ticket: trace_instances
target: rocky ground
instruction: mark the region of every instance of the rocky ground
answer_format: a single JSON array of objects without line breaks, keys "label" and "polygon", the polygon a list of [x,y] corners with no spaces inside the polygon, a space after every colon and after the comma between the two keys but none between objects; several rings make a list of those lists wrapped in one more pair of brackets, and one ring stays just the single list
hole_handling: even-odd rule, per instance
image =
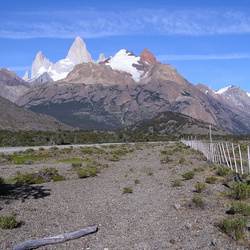
[{"label": "rocky ground", "polygon": [[[192,205],[192,197],[196,194],[194,186],[197,182],[204,182],[206,177],[215,175],[214,169],[198,152],[178,146],[176,142],[169,143],[124,145],[99,147],[105,151],[90,155],[82,152],[81,148],[65,151],[62,155],[61,150],[54,151],[54,157],[40,160],[28,165],[11,165],[7,162],[2,161],[0,168],[0,176],[6,178],[15,175],[17,171],[21,173],[30,173],[35,172],[45,167],[55,167],[61,175],[65,176],[66,180],[58,182],[50,182],[33,185],[16,191],[10,196],[0,196],[0,216],[5,216],[13,212],[23,223],[20,227],[13,229],[0,229],[0,249],[8,249],[25,241],[55,236],[64,233],[70,233],[89,226],[98,226],[98,232],[81,238],[63,243],[41,247],[38,249],[89,249],[93,250],[124,249],[224,249],[249,249],[247,240],[238,243],[219,230],[217,225],[220,220],[227,217],[226,213],[233,201],[226,197],[227,188],[221,184],[220,177],[215,184],[206,184],[206,189],[202,194],[204,205],[203,209]],[[88,157],[94,159],[99,165],[100,171],[97,176],[83,179],[79,179],[71,164],[56,161],[58,158]],[[111,152],[120,149],[129,152],[115,161]],[[182,174],[188,171],[195,171],[195,177],[190,180],[184,180]],[[181,185],[172,186],[175,180],[180,180]],[[132,193],[124,193],[125,187],[129,187]]]}]

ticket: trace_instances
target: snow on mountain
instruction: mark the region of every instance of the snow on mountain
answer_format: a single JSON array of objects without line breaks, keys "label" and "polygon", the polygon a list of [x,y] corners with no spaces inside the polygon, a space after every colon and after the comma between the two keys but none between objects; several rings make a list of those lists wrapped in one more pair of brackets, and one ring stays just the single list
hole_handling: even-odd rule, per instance
[{"label": "snow on mountain", "polygon": [[222,88],[217,91],[214,92],[217,94],[222,94],[228,90],[230,88],[234,86],[229,86],[227,87]]},{"label": "snow on mountain", "polygon": [[68,74],[70,72],[73,70],[74,66],[80,63],[87,62],[91,62],[93,61],[90,54],[87,50],[86,45],[83,40],[79,37],[76,37],[76,38],[68,52],[67,57],[64,59],[60,60],[54,64],[50,60],[45,57],[41,51],[37,53],[36,57],[32,64],[31,75],[31,81],[38,78],[39,77],[46,72],[49,74],[49,75],[54,81],[59,80],[65,78]]},{"label": "snow on mountain", "polygon": [[139,82],[144,72],[139,70],[135,67],[132,65],[136,65],[140,64],[140,57],[135,55],[129,51],[124,49],[122,49],[112,57],[110,58],[106,64],[111,66],[112,69],[124,72],[131,74],[135,82]]}]

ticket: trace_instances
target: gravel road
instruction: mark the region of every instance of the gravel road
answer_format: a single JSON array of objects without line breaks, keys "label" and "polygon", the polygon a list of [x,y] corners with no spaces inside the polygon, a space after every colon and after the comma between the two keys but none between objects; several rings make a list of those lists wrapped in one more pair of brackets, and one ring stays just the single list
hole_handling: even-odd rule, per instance
[{"label": "gravel road", "polygon": [[[209,186],[203,195],[206,202],[205,209],[191,208],[187,205],[194,194],[194,185],[200,181],[204,181],[204,176],[209,170],[209,166],[202,156],[195,154],[190,150],[180,151],[170,156],[170,162],[161,163],[163,156],[160,151],[167,149],[167,144],[141,144],[132,152],[122,157],[120,161],[112,162],[107,159],[103,159],[110,167],[103,168],[96,178],[78,179],[70,164],[56,163],[50,159],[37,164],[20,166],[0,165],[0,176],[7,178],[17,170],[27,172],[37,170],[47,165],[56,167],[60,173],[66,176],[67,180],[59,182],[50,182],[39,185],[34,185],[19,196],[13,197],[0,197],[0,217],[14,211],[17,215],[17,218],[25,222],[22,226],[11,230],[0,229],[0,249],[9,249],[13,246],[29,240],[55,236],[64,233],[70,233],[89,226],[98,226],[98,232],[78,239],[59,244],[45,246],[38,249],[48,250],[57,249],[63,250],[76,249],[107,250],[115,249],[119,250],[134,249],[154,250],[159,249],[242,249],[250,249],[247,247],[237,243],[219,230],[216,224],[220,219],[226,217],[225,213],[229,204],[221,198],[221,192],[226,190],[220,183]],[[182,179],[181,175],[186,172],[202,166],[205,171],[197,171],[194,179],[186,181],[182,180],[182,185],[177,187],[171,186],[174,179]],[[129,194],[123,194],[124,187],[130,187],[133,192]],[[182,156],[186,158],[186,164],[182,165],[178,162]],[[132,144],[125,147],[134,147]]]}]

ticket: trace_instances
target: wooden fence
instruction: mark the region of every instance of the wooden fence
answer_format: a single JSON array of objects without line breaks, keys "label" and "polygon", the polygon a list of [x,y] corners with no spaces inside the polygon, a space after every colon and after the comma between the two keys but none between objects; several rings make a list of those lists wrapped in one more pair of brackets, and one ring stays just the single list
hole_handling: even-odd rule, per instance
[{"label": "wooden fence", "polygon": [[202,141],[191,139],[186,140],[181,138],[181,142],[195,150],[197,150],[203,153],[207,160],[213,163],[218,164],[225,165],[233,171],[237,173],[246,174],[250,174],[250,151],[249,146],[242,144],[238,144],[226,142],[216,142]]}]

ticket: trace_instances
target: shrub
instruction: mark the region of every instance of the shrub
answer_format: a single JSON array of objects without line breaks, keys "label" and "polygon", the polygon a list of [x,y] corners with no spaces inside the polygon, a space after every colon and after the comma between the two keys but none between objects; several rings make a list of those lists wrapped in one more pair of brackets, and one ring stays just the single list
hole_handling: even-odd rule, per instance
[{"label": "shrub", "polygon": [[10,216],[4,216],[0,217],[0,227],[3,229],[12,229],[18,227],[20,225],[20,221],[16,220],[15,214],[11,214]]},{"label": "shrub", "polygon": [[199,193],[203,192],[206,188],[206,184],[203,182],[195,184],[195,188],[198,193]]},{"label": "shrub", "polygon": [[172,187],[177,187],[182,185],[181,182],[181,180],[179,179],[177,179],[172,182]]},{"label": "shrub", "polygon": [[130,187],[124,187],[123,190],[123,194],[129,194],[133,193],[133,189]]},{"label": "shrub", "polygon": [[207,183],[211,184],[215,184],[215,183],[217,180],[217,178],[215,177],[207,177],[206,180]]},{"label": "shrub", "polygon": [[187,180],[193,179],[195,175],[196,174],[192,171],[189,171],[185,173],[181,176]]},{"label": "shrub", "polygon": [[72,163],[71,165],[73,169],[78,169],[82,167],[82,163]]},{"label": "shrub", "polygon": [[195,207],[204,209],[205,207],[205,203],[201,195],[194,195],[191,201],[191,206],[194,206]]},{"label": "shrub", "polygon": [[179,160],[179,164],[184,164],[186,160],[184,159],[186,158],[182,158]]},{"label": "shrub", "polygon": [[140,180],[139,179],[135,179],[134,182],[135,184],[139,184],[140,182]]},{"label": "shrub", "polygon": [[249,185],[246,183],[238,183],[234,185],[230,191],[229,195],[233,198],[238,200],[241,199],[245,199],[249,197],[250,197],[250,185]]},{"label": "shrub", "polygon": [[77,173],[80,179],[81,178],[85,178],[92,177],[96,176],[99,172],[99,169],[95,167],[91,166],[89,167],[88,167],[84,169],[79,169],[77,172]]},{"label": "shrub", "polygon": [[246,203],[242,202],[238,202],[238,203],[233,204],[228,212],[228,213],[233,214],[240,214],[244,216],[250,216],[250,206]]},{"label": "shrub", "polygon": [[217,175],[222,176],[226,176],[230,173],[230,169],[228,168],[219,167],[217,171]]},{"label": "shrub", "polygon": [[229,218],[222,219],[219,224],[220,229],[235,240],[239,240],[243,238],[244,237],[244,233],[246,229],[247,223],[247,219],[244,217],[227,217]]},{"label": "shrub", "polygon": [[1,176],[0,178],[0,185],[3,184],[4,184],[4,180]]}]

